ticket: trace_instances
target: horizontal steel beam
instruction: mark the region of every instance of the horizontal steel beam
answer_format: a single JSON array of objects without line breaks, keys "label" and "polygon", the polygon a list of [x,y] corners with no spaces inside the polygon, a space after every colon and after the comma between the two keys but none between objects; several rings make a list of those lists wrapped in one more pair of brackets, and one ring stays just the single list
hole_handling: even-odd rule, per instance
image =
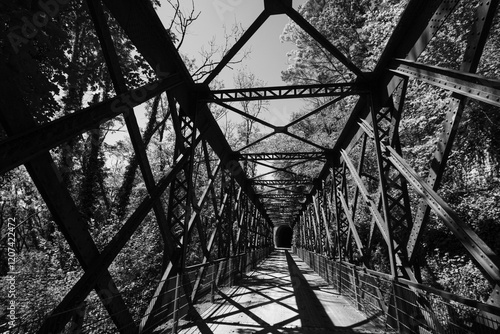
[{"label": "horizontal steel beam", "polygon": [[292,206],[299,205],[297,200],[295,199],[277,199],[280,201],[276,201],[270,202],[271,201],[266,201],[265,206],[266,208],[271,207],[277,205],[283,205]]},{"label": "horizontal steel beam", "polygon": [[280,193],[282,192],[287,194],[292,193],[300,195],[304,194],[304,191],[293,189],[286,187],[275,186],[269,185],[268,187],[272,189],[268,189],[258,192],[259,195],[268,194],[268,193],[275,194],[278,192]]},{"label": "horizontal steel beam", "polygon": [[299,211],[292,208],[289,208],[285,210],[280,209],[276,208],[274,209],[269,209],[269,214],[270,216],[278,214],[291,214],[298,213]]},{"label": "horizontal steel beam", "polygon": [[284,214],[289,215],[294,215],[300,212],[299,209],[301,208],[297,208],[297,205],[292,206],[294,207],[287,207],[286,210],[282,210],[282,209],[276,207],[268,208],[267,209],[270,216],[275,215],[280,215]]},{"label": "horizontal steel beam", "polygon": [[302,180],[253,180],[253,184],[256,185],[261,185],[268,186],[277,185],[275,186],[286,185],[312,185],[312,180],[309,180],[306,179]]},{"label": "horizontal steel beam", "polygon": [[269,216],[271,217],[275,217],[279,218],[283,215],[294,215],[298,213],[299,212],[298,210],[288,211],[271,211],[273,210],[269,211]]},{"label": "horizontal steel beam", "polygon": [[306,197],[306,195],[294,195],[276,194],[265,194],[261,195],[257,195],[261,198],[271,198],[275,199],[279,198],[288,199],[305,199]]},{"label": "horizontal steel beam", "polygon": [[266,206],[266,208],[272,212],[281,211],[285,212],[294,211],[298,210],[299,207],[297,205],[291,204],[282,205],[278,204],[274,204],[276,205]]},{"label": "horizontal steel beam", "polygon": [[274,153],[241,153],[241,158],[245,160],[302,160],[300,159],[309,160],[326,160],[326,152],[298,152],[282,153],[276,152]]},{"label": "horizontal steel beam", "polygon": [[278,209],[283,210],[287,210],[290,208],[298,208],[298,203],[289,203],[291,202],[286,203],[279,201],[274,201],[276,202],[266,203],[265,207],[271,210]]},{"label": "horizontal steel beam", "polygon": [[239,101],[262,100],[298,98],[320,97],[350,95],[360,95],[369,93],[367,88],[360,84],[346,83],[338,83],[335,84],[301,85],[287,86],[265,87],[241,89],[212,90],[209,94],[201,97],[201,100],[209,102],[228,102]]},{"label": "horizontal steel beam", "polygon": [[500,81],[475,74],[428,65],[402,59],[395,59],[390,66],[390,71],[397,74],[403,75],[458,94],[493,105],[500,107]]}]

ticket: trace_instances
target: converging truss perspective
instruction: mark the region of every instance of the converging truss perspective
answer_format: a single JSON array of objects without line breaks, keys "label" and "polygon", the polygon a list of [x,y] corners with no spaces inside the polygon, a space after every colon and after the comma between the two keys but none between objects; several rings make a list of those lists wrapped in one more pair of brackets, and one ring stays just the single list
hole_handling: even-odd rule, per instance
[{"label": "converging truss perspective", "polygon": [[[31,115],[21,91],[9,82],[11,67],[2,64],[0,123],[7,136],[0,143],[0,168],[3,174],[23,165],[82,269],[82,275],[49,314],[24,320],[11,333],[60,333],[74,325],[86,332],[152,333],[167,322],[172,333],[197,301],[221,285],[231,284],[276,248],[276,235],[284,225],[293,230],[292,250],[354,303],[359,310],[377,318],[383,327],[402,333],[494,333],[500,329],[500,261],[497,255],[443,198],[440,187],[465,107],[480,103],[500,108],[500,79],[476,73],[496,18],[498,1],[477,1],[469,29],[460,68],[425,63],[427,48],[461,1],[409,0],[372,70],[365,70],[355,64],[292,7],[292,0],[263,0],[262,12],[202,82],[195,82],[151,3],[143,0],[85,0],[114,87],[105,88],[116,95],[80,110],[71,110],[60,117],[41,122]],[[82,216],[64,178],[64,165],[54,160],[54,149],[85,135],[112,119],[123,119],[143,182],[142,196],[131,214],[123,216],[120,230],[99,245],[89,231],[89,220]],[[286,15],[347,70],[351,81],[320,84],[228,89],[210,89],[211,83],[267,20],[272,15]],[[474,300],[445,291],[422,280],[421,243],[430,216],[436,217],[453,236],[492,287],[488,301]],[[155,264],[162,271],[141,315],[131,309],[109,268],[149,215],[153,219],[162,242],[161,261]],[[407,94],[410,85],[425,85],[448,100],[441,133],[434,133],[434,150],[425,166],[411,166],[399,137],[408,100],[416,95]],[[175,152],[159,176],[152,172],[153,163],[133,108],[161,96],[168,101],[168,121],[175,134]],[[232,101],[319,98],[325,103],[285,125],[276,125],[238,109]],[[339,135],[326,145],[293,130],[295,125],[348,98],[357,99]],[[125,79],[127,68],[117,52],[109,21],[114,20],[157,76],[157,80],[140,87],[131,87]],[[243,147],[232,147],[212,113],[215,105],[271,130]],[[95,293],[108,316],[93,325],[78,318],[89,296]],[[304,145],[298,151],[259,151],[259,143],[275,136],[285,136]],[[466,322],[451,324],[451,307],[473,314]],[[298,174],[294,167],[304,165],[319,170],[316,176]],[[198,252],[197,263],[189,260],[189,252]],[[249,166],[262,166],[266,172],[259,174]]]}]

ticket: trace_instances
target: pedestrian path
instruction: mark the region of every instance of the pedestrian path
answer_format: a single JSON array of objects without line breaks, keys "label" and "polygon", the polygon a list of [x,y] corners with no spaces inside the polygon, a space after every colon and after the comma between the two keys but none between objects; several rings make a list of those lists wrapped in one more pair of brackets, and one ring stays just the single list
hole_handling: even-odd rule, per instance
[{"label": "pedestrian path", "polygon": [[273,253],[252,272],[247,275],[237,286],[220,291],[216,302],[202,313],[198,321],[182,325],[178,333],[188,334],[193,333],[215,334],[278,333],[296,334],[303,333],[384,333],[384,331],[376,327],[361,313],[352,306],[297,256],[281,249]]}]

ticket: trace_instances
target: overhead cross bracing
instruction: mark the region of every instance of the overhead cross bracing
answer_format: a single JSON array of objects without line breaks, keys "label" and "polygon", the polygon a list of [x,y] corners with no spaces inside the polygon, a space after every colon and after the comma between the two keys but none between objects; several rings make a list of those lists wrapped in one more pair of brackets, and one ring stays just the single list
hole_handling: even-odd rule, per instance
[{"label": "overhead cross bracing", "polygon": [[326,152],[291,152],[287,153],[283,152],[269,153],[263,152],[257,153],[241,153],[242,159],[255,160],[298,160],[302,159],[317,160],[322,160],[326,158]]},{"label": "overhead cross bracing", "polygon": [[340,84],[308,85],[297,85],[290,87],[286,86],[278,87],[267,87],[259,88],[237,89],[215,90],[210,91],[211,95],[201,99],[205,101],[220,102],[249,101],[256,100],[270,100],[275,99],[298,98],[323,97],[336,96],[342,96],[366,94],[368,91],[356,85],[345,83],[338,83]]},{"label": "overhead cross bracing", "polygon": [[[264,0],[261,13],[201,83],[195,81],[151,4],[147,1],[85,0],[116,96],[38,125],[21,90],[8,79],[17,75],[12,63],[3,67],[0,122],[7,137],[0,142],[0,169],[3,173],[23,165],[82,269],[82,274],[47,315],[23,326],[36,333],[61,332],[94,291],[112,329],[124,333],[147,333],[166,323],[172,331],[201,297],[223,284],[230,284],[268,254],[272,247],[274,228],[287,225],[294,229],[293,249],[323,275],[331,278],[330,266],[341,283],[345,270],[349,278],[343,284],[357,284],[352,291],[339,284],[338,290],[347,289],[358,308],[368,313],[374,311],[364,303],[375,300],[387,327],[404,332],[445,332],[453,321],[443,324],[444,312],[433,307],[436,299],[444,300],[447,308],[457,313],[466,308],[474,317],[463,319],[462,330],[498,331],[500,312],[500,261],[495,251],[444,199],[440,188],[465,109],[472,101],[495,107],[500,107],[500,81],[495,68],[486,76],[478,70],[485,49],[494,47],[487,40],[495,27],[498,1],[481,1],[474,7],[464,35],[463,56],[459,68],[448,68],[447,64],[426,64],[426,53],[432,52],[432,40],[464,1],[409,1],[373,68],[367,71],[347,56],[286,0]],[[91,221],[82,216],[64,178],[63,165],[55,161],[53,149],[118,117],[123,119],[142,176],[143,190],[134,210],[122,219],[119,231],[100,246],[88,230]],[[238,52],[272,15],[286,15],[345,70],[350,81],[320,84],[226,89],[211,89],[210,85]],[[476,300],[438,289],[422,279],[422,263],[419,258],[430,215],[435,216],[491,286],[487,300]],[[154,216],[163,246],[160,275],[142,313],[138,318],[113,274],[112,263],[134,236],[147,215]],[[411,165],[401,140],[401,126],[410,99],[409,86],[417,84],[433,89],[448,102],[440,133],[432,133],[436,141],[426,178],[420,166]],[[161,94],[166,94],[175,142],[169,168],[163,168],[160,176],[155,174],[134,111],[137,106]],[[276,124],[238,109],[231,102],[308,98],[322,97],[322,103],[284,125]],[[356,98],[340,133],[326,143],[297,132],[296,125],[339,104],[348,98]],[[157,81],[133,88],[125,79],[127,68],[117,53],[109,13],[156,75]],[[211,102],[271,130],[239,147],[232,147],[211,111]],[[295,151],[279,147],[271,151],[259,151],[259,144],[280,136],[308,148]],[[200,159],[206,182],[199,181],[194,175],[195,159]],[[312,177],[296,171],[298,165],[316,172]],[[188,263],[189,252],[198,252],[197,264]],[[263,166],[266,172],[250,172],[249,164]],[[453,302],[461,305],[456,311]]]}]

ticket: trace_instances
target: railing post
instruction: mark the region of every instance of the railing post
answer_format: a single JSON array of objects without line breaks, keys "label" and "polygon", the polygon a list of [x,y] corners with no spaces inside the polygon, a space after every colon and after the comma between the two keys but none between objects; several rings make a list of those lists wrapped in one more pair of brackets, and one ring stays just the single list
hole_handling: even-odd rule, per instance
[{"label": "railing post", "polygon": [[328,259],[325,255],[325,257],[323,257],[323,269],[325,277],[325,281],[326,279],[327,283],[329,283],[329,279],[328,266]]},{"label": "railing post", "polygon": [[340,262],[338,262],[338,288],[339,294],[342,294],[342,263]]},{"label": "railing post", "polygon": [[176,334],[177,333],[178,321],[178,313],[179,301],[178,303],[179,297],[179,290],[180,286],[181,274],[177,272],[176,279],[176,284],[174,298],[173,315],[173,319],[172,334]]},{"label": "railing post", "polygon": [[396,281],[392,280],[392,290],[394,298],[394,307],[396,319],[397,327],[399,333],[402,333],[401,328],[400,320],[399,318],[399,314],[398,299],[396,285]]},{"label": "railing post", "polygon": [[82,333],[82,328],[84,321],[86,308],[87,306],[86,302],[84,301],[85,302],[81,303],[75,311],[72,320],[72,325],[70,330],[72,334],[77,334]]},{"label": "railing post", "polygon": [[330,260],[331,276],[332,283],[334,287],[334,288],[338,290],[337,283],[337,273],[336,266],[336,262],[333,258],[333,260]]},{"label": "railing post", "polygon": [[217,263],[214,263],[212,266],[212,271],[211,290],[211,303],[214,303],[215,301],[216,282],[216,277],[218,269],[218,267]]},{"label": "railing post", "polygon": [[356,267],[354,267],[353,270],[354,279],[355,283],[355,288],[356,304],[359,311],[362,311],[362,304],[361,306],[362,301],[360,285],[360,281],[358,272],[357,271]]},{"label": "railing post", "polygon": [[239,256],[239,262],[238,266],[240,275],[240,280],[243,279],[243,278],[245,271],[246,253],[242,254],[244,255]]},{"label": "railing post", "polygon": [[229,274],[229,278],[228,276],[229,281],[229,283],[228,281],[230,287],[233,286],[234,282],[234,261],[233,261],[234,259],[230,257],[228,260]]}]

